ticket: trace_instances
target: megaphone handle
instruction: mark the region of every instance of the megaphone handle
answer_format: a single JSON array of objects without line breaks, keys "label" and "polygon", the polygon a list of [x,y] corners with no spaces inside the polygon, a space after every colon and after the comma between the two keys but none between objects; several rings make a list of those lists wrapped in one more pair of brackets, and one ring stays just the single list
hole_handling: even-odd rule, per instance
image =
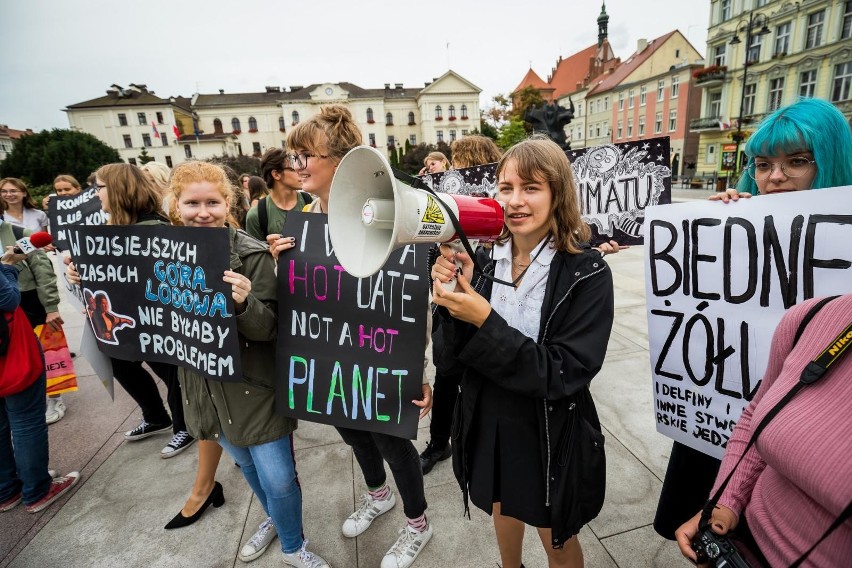
[{"label": "megaphone handle", "polygon": [[[464,247],[459,239],[457,239],[443,244],[450,247],[453,252],[455,258],[455,253],[465,252]],[[454,292],[456,287],[456,277],[447,282],[441,284],[447,292]],[[455,260],[456,270],[457,268],[457,274],[461,272],[463,265],[459,260]],[[478,244],[476,240],[469,241],[471,248],[475,249]]]}]

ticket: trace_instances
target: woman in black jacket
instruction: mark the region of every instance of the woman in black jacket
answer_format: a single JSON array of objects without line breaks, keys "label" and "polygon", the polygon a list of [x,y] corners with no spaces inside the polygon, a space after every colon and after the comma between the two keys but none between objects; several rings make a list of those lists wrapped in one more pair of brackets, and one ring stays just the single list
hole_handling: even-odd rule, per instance
[{"label": "woman in black jacket", "polygon": [[[492,250],[480,249],[477,255],[484,272],[474,279],[471,259],[444,246],[431,274],[434,278],[433,297],[445,322],[445,355],[465,367],[453,430],[454,469],[465,497],[493,517],[503,567],[521,567],[521,551],[525,524],[536,526],[551,568],[583,566],[582,550],[575,534],[601,510],[604,479],[585,480],[596,463],[603,468],[603,439],[588,387],[603,362],[613,319],[612,274],[598,252],[587,248],[588,228],[581,219],[570,165],[562,149],[547,139],[529,139],[510,149],[497,164],[498,200],[504,202],[506,229]],[[440,285],[457,279],[454,293]],[[463,263],[457,272],[453,260]]]}]

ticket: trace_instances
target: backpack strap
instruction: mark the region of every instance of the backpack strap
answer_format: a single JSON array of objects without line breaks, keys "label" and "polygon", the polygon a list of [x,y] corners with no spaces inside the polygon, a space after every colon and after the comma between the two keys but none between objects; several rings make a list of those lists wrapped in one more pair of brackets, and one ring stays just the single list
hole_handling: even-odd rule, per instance
[{"label": "backpack strap", "polygon": [[300,193],[304,201],[305,205],[306,205],[310,204],[313,200],[313,196],[309,193],[304,191],[300,191]]},{"label": "backpack strap", "polygon": [[16,225],[10,223],[12,231],[16,241],[21,239],[25,237],[23,227]]},{"label": "backpack strap", "polygon": [[264,197],[258,200],[258,216],[260,227],[261,234],[265,236],[268,235],[268,212],[267,197]]}]

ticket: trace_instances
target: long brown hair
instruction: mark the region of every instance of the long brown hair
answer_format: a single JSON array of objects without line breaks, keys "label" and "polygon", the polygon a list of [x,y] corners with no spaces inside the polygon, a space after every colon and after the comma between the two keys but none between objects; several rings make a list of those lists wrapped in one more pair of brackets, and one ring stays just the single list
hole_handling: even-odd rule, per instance
[{"label": "long brown hair", "polygon": [[499,161],[501,154],[499,147],[495,144],[493,140],[487,137],[479,135],[469,135],[451,142],[451,147],[453,162],[453,167],[458,169],[493,163]]},{"label": "long brown hair", "polygon": [[[544,137],[534,136],[511,147],[502,157],[498,163],[496,177],[499,183],[502,173],[509,161],[514,161],[517,174],[522,179],[529,182],[548,182],[552,195],[549,233],[554,239],[554,245],[557,250],[576,254],[581,251],[581,244],[588,241],[592,235],[589,227],[582,221],[572,169],[565,153],[556,143]],[[497,242],[505,243],[511,235],[506,227]]]},{"label": "long brown hair", "polygon": [[161,207],[161,195],[153,180],[137,167],[131,164],[118,163],[105,165],[97,170],[96,176],[106,187],[110,211],[108,225],[129,225],[136,224],[140,217],[151,215],[162,216]]},{"label": "long brown hair", "polygon": [[0,180],[0,189],[4,185],[11,184],[24,193],[24,197],[22,203],[23,208],[35,209],[38,207],[30,194],[27,186],[25,182],[19,178],[7,177]]}]

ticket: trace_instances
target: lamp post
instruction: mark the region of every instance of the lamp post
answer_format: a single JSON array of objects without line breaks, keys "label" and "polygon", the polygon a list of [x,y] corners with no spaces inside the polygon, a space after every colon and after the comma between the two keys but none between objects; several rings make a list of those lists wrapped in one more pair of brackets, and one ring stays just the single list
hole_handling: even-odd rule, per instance
[{"label": "lamp post", "polygon": [[[734,136],[736,145],[734,157],[734,167],[733,172],[734,178],[738,178],[740,165],[739,150],[740,144],[743,138],[742,131],[742,127],[747,75],[748,69],[750,65],[749,51],[753,37],[765,35],[771,33],[767,26],[768,18],[765,14],[755,14],[754,11],[750,11],[748,21],[741,21],[736,28],[734,35],[728,44],[733,45],[740,44],[739,34],[746,33],[745,52],[741,89],[741,96],[739,110],[739,116],[737,122],[737,130]],[[758,31],[753,31],[758,27]]]}]

